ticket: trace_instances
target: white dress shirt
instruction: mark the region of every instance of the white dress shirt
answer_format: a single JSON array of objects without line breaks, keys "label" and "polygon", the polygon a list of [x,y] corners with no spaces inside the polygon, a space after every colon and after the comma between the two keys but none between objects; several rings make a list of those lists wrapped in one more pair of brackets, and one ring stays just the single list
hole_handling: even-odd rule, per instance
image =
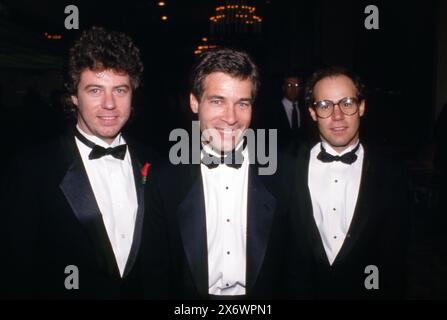
[{"label": "white dress shirt", "polygon": [[[350,165],[337,161],[325,163],[317,159],[317,156],[320,151],[320,142],[311,149],[308,176],[308,184],[311,196],[313,211],[313,215],[321,237],[327,257],[331,265],[334,261],[342,246],[349,229],[353,216],[356,204],[360,185],[364,152],[362,144],[356,152],[358,157],[356,161]],[[326,151],[332,155],[342,155],[354,149],[357,145],[357,143],[349,147],[341,153],[337,153],[328,143],[322,142]]]},{"label": "white dress shirt", "polygon": [[[247,193],[249,161],[247,147],[242,153],[244,157],[241,168],[237,169],[223,165],[210,169],[202,163],[201,168],[204,192],[206,215],[209,285],[209,294],[218,295],[245,295],[246,275],[246,247],[247,225]],[[204,150],[211,154],[216,155],[209,146],[204,146]]]},{"label": "white dress shirt", "polygon": [[[78,148],[99,208],[121,275],[122,277],[132,244],[135,222],[138,206],[135,184],[130,155],[127,149],[124,160],[117,159],[110,155],[104,156],[98,159],[90,160],[88,157],[92,149],[75,138],[76,144]],[[88,139],[96,144],[105,148],[118,146],[126,143],[120,133],[110,145],[98,138],[87,134],[77,127],[80,133]]]},{"label": "white dress shirt", "polygon": [[[294,103],[286,98],[285,97],[282,99],[282,103],[287,116],[289,122],[289,126],[292,127],[292,114],[294,106]],[[298,102],[295,102],[295,103],[297,110],[297,120],[298,128],[300,128],[300,122],[301,118],[300,111],[298,104]]]}]

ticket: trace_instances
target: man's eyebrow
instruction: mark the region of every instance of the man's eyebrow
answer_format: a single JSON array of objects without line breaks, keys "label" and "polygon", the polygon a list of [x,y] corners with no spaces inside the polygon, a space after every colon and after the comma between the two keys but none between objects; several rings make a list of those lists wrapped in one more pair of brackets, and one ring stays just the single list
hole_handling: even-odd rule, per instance
[{"label": "man's eyebrow", "polygon": [[96,88],[103,88],[104,86],[97,84],[89,84],[85,86],[84,89],[87,89],[95,87]]},{"label": "man's eyebrow", "polygon": [[[89,84],[84,87],[85,91],[86,90],[90,88],[104,88],[104,86],[99,84]],[[112,87],[115,88],[124,88],[122,87],[129,89],[130,87],[130,85],[126,84],[119,84],[119,85]]]},{"label": "man's eyebrow", "polygon": [[122,88],[124,87],[128,89],[131,87],[127,84],[121,84],[113,87],[116,88]]},{"label": "man's eyebrow", "polygon": [[251,98],[242,98],[237,101],[239,102],[250,102],[250,103],[254,100]]},{"label": "man's eyebrow", "polygon": [[216,95],[210,95],[212,96],[208,96],[205,98],[209,100],[212,99],[222,99],[220,100],[226,99],[222,96]]}]

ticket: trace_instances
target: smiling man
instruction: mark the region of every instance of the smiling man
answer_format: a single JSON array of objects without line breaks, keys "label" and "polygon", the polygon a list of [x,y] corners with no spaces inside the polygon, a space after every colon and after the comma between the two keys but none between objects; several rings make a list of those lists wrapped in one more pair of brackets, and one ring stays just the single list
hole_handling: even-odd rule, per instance
[{"label": "smiling man", "polygon": [[228,74],[221,72],[214,72],[206,77],[203,82],[204,92],[200,92],[200,89],[190,95],[190,103],[192,111],[197,114],[199,118],[203,141],[217,151],[227,152],[232,150],[236,147],[236,143],[240,141],[243,134],[250,124],[252,115],[253,85],[252,80],[235,78]]},{"label": "smiling man", "polygon": [[[314,269],[314,287],[316,298],[325,299],[397,298],[403,296],[405,280],[405,260],[409,215],[408,202],[405,176],[402,172],[402,166],[393,162],[391,157],[379,151],[365,146],[360,140],[360,122],[366,111],[364,88],[359,78],[345,69],[332,67],[315,72],[310,79],[306,91],[306,99],[311,117],[318,127],[321,140],[310,150],[304,148],[300,151],[296,164],[296,173],[293,180],[296,186],[292,199],[290,220],[288,224],[292,240],[289,244],[291,275],[297,266],[293,262],[306,245],[313,256]],[[300,287],[298,283],[291,278],[290,285]]]},{"label": "smiling man", "polygon": [[[13,161],[12,174],[5,183],[6,221],[7,243],[8,297],[82,299],[127,297],[131,292],[130,284],[140,243],[144,207],[143,186],[140,172],[142,164],[153,161],[154,153],[145,149],[139,148],[120,133],[130,117],[132,106],[132,93],[139,86],[143,68],[138,49],[129,37],[123,34],[95,27],[83,33],[70,50],[66,86],[68,107],[76,119],[76,125],[64,136],[26,152]],[[33,168],[25,172],[19,168]]]},{"label": "smiling man", "polygon": [[[258,175],[257,166],[250,161],[248,149],[251,145],[244,143],[243,134],[250,125],[255,97],[259,86],[258,69],[249,56],[244,52],[222,48],[205,52],[199,58],[192,70],[190,102],[191,111],[198,115],[202,134],[201,147],[202,163],[173,165],[169,163],[154,171],[149,187],[149,211],[144,236],[143,258],[148,265],[144,285],[146,292],[157,290],[164,293],[167,298],[194,299],[234,299],[270,297],[278,297],[279,277],[279,267],[282,261],[282,217],[279,204],[267,179],[272,177]],[[203,161],[213,157],[216,161]]]}]

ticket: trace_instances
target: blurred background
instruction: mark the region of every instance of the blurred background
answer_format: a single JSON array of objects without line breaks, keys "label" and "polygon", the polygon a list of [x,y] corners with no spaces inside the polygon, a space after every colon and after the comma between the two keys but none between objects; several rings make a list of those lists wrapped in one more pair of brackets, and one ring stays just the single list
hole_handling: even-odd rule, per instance
[{"label": "blurred background", "polygon": [[[0,0],[0,130],[4,152],[10,153],[60,134],[70,125],[70,119],[64,114],[61,102],[63,90],[63,69],[69,47],[82,31],[94,25],[125,32],[131,36],[140,48],[145,66],[143,85],[134,96],[135,113],[126,129],[139,139],[166,155],[169,147],[168,134],[174,128],[190,128],[192,117],[188,103],[188,77],[192,62],[199,53],[218,46],[229,46],[243,49],[252,54],[262,71],[262,88],[255,107],[253,126],[268,127],[268,118],[280,101],[283,75],[293,73],[305,79],[317,68],[330,65],[346,66],[360,74],[367,86],[367,112],[361,128],[362,140],[392,151],[404,160],[402,164],[409,170],[413,205],[410,273],[408,297],[415,299],[430,299],[447,298],[447,243],[446,174],[447,86],[447,1],[379,1],[316,0],[312,1],[248,0],[168,0],[164,1],[144,0],[110,1]],[[79,10],[79,30],[66,30],[64,24],[67,15],[64,10],[67,5],[75,5]],[[365,8],[372,4],[379,8],[379,30],[365,29]]]}]

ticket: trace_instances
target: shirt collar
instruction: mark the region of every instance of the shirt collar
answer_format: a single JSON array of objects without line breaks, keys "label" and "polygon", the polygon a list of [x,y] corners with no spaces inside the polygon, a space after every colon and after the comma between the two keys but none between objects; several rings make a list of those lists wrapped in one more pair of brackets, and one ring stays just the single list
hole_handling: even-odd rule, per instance
[{"label": "shirt collar", "polygon": [[334,156],[336,155],[341,156],[351,151],[352,150],[360,143],[358,139],[357,142],[352,145],[348,147],[340,153],[333,149],[333,148],[330,144],[323,140],[322,139],[322,144],[327,153],[328,153]]},{"label": "shirt collar", "polygon": [[76,127],[81,134],[89,140],[98,145],[105,148],[114,147],[126,143],[121,133],[118,134],[110,145],[101,139],[96,136],[87,134],[80,128],[78,124],[77,123]]},{"label": "shirt collar", "polygon": [[[221,156],[220,152],[213,148],[211,144],[203,144],[202,142],[202,147],[203,149],[206,153],[216,157],[220,158]],[[245,139],[241,138],[234,149],[228,152],[229,153],[233,152],[232,151],[242,147],[244,140]],[[242,152],[243,157],[244,155],[244,162],[247,157],[247,148],[246,146]],[[201,154],[201,157],[203,157],[203,154]]]},{"label": "shirt collar", "polygon": [[296,103],[294,104],[298,104],[298,101],[293,102],[288,99],[285,97],[283,97],[282,101],[283,105],[287,106],[285,107],[293,108],[293,104]]}]

